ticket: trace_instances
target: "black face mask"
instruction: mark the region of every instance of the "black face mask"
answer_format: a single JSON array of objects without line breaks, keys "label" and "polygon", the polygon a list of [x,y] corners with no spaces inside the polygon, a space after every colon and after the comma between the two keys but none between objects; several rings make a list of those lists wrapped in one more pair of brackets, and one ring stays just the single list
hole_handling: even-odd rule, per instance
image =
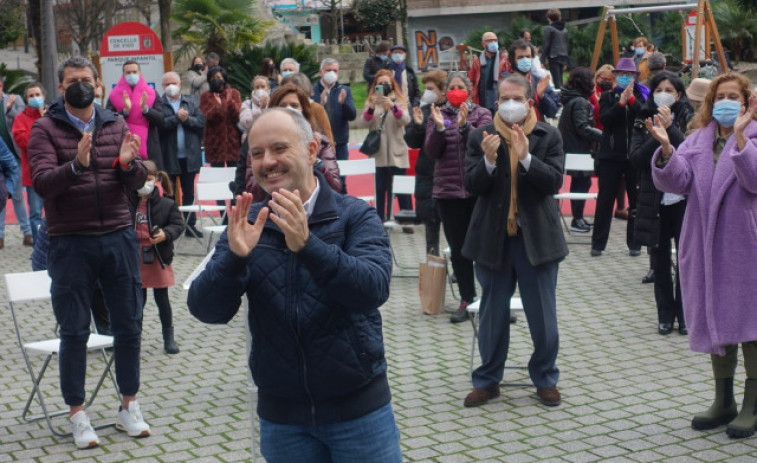
[{"label": "black face mask", "polygon": [[610,90],[613,88],[613,84],[612,82],[602,81],[600,82],[599,83],[599,87],[603,92],[606,91]]},{"label": "black face mask", "polygon": [[69,86],[65,91],[64,98],[66,103],[67,103],[74,108],[81,109],[89,107],[93,102],[95,98],[95,93],[93,85],[80,81]]},{"label": "black face mask", "polygon": [[211,91],[215,93],[222,93],[225,87],[225,82],[221,79],[215,78],[217,79],[212,79],[209,83],[210,92]]},{"label": "black face mask", "polygon": [[199,64],[195,64],[193,67],[194,70],[199,73],[204,69],[204,67],[203,65],[198,63]]}]

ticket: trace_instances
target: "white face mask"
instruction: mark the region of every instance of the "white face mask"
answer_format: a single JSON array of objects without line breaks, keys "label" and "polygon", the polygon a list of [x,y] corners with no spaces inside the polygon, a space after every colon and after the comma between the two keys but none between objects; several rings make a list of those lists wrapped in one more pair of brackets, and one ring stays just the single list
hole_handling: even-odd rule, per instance
[{"label": "white face mask", "polygon": [[653,93],[653,98],[656,105],[659,107],[665,106],[670,107],[674,104],[676,100],[675,95],[671,94],[673,93],[664,92]]},{"label": "white face mask", "polygon": [[498,108],[498,114],[504,121],[511,124],[520,122],[525,118],[528,112],[527,104],[518,102],[514,100],[509,100],[504,103],[500,104]]},{"label": "white face mask", "polygon": [[180,87],[178,85],[174,84],[169,84],[171,85],[166,86],[164,90],[166,94],[167,95],[172,98],[174,98],[178,95],[180,91]]},{"label": "white face mask", "polygon": [[256,99],[259,103],[263,98],[263,97],[268,95],[268,91],[266,89],[260,88],[262,89],[257,89],[253,91],[252,95],[254,99]]},{"label": "white face mask", "polygon": [[145,182],[145,184],[141,188],[137,189],[137,193],[140,195],[145,196],[150,195],[153,191],[155,186],[155,182],[153,181],[149,181],[149,180]]},{"label": "white face mask", "polygon": [[422,105],[427,105],[435,103],[438,99],[438,95],[433,91],[426,89],[422,95],[420,100]]},{"label": "white face mask", "polygon": [[324,82],[328,84],[328,85],[332,85],[337,81],[338,77],[337,73],[334,71],[329,71],[325,73],[324,72],[323,78]]}]

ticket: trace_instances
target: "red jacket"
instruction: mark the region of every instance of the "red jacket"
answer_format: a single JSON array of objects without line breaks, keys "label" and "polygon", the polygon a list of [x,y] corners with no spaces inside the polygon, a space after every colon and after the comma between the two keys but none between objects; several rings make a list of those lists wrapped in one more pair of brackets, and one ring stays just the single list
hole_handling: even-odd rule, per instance
[{"label": "red jacket", "polygon": [[124,119],[119,115],[96,105],[90,167],[77,176],[72,169],[72,164],[77,155],[81,132],[68,118],[62,98],[58,98],[49,108],[44,117],[40,118],[34,125],[28,146],[29,165],[35,190],[44,200],[49,236],[95,234],[109,233],[132,225],[129,203],[130,193],[144,184],[148,172],[138,157],[128,171],[121,168],[117,161],[125,134],[129,131]]},{"label": "red jacket", "polygon": [[[479,85],[481,73],[481,67],[478,56],[475,56],[471,68],[468,72],[468,77],[472,84],[472,89],[470,93],[472,98],[472,102],[480,106],[479,95]],[[510,68],[509,64],[509,60],[507,52],[500,53],[500,64],[498,72],[495,78],[499,81],[500,76]]]},{"label": "red jacket", "polygon": [[228,86],[221,94],[221,103],[217,101],[213,92],[208,91],[201,93],[200,108],[206,119],[206,124],[204,128],[204,135],[205,158],[208,163],[236,162],[239,156],[241,133],[237,126],[241,109],[241,97],[238,91]]},{"label": "red jacket", "polygon": [[27,149],[32,128],[33,123],[42,117],[37,109],[26,106],[25,110],[16,116],[12,129],[12,135],[14,140],[20,151],[22,179],[22,185],[26,187],[33,187],[32,180],[29,168]]}]

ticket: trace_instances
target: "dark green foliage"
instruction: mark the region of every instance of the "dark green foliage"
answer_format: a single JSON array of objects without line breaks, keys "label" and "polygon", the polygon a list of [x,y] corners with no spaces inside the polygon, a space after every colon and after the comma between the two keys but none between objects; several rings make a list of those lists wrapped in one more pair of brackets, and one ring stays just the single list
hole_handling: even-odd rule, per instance
[{"label": "dark green foliage", "polygon": [[26,86],[34,80],[22,70],[8,70],[6,63],[0,63],[0,75],[4,77],[3,91],[6,93],[13,93],[23,95]]},{"label": "dark green foliage", "polygon": [[0,47],[4,47],[9,43],[14,42],[23,35],[26,31],[25,4],[24,0],[0,0],[0,9],[3,13],[0,17]]},{"label": "dark green foliage", "polygon": [[315,59],[316,45],[290,44],[278,47],[267,44],[260,46],[246,46],[240,50],[227,54],[221,63],[228,69],[228,80],[231,86],[239,90],[242,95],[249,95],[251,88],[252,78],[258,74],[261,61],[268,56],[273,59],[277,67],[284,58],[293,58],[300,63],[300,71],[314,80],[318,74],[319,64]]},{"label": "dark green foliage", "polygon": [[384,32],[389,25],[394,21],[400,18],[400,4],[398,0],[355,0],[353,10],[364,31],[371,32]]}]

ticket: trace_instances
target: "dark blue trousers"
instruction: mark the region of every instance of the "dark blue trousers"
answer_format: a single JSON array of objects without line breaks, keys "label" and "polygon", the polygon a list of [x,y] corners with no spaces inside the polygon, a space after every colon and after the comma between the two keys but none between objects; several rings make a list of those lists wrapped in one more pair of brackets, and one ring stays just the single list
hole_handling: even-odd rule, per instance
[{"label": "dark blue trousers", "polygon": [[502,270],[495,270],[476,264],[476,275],[482,288],[478,342],[482,363],[472,374],[472,381],[474,388],[490,388],[502,382],[505,364],[508,355],[510,336],[510,300],[514,294],[516,282],[519,289],[534,348],[528,367],[531,380],[537,388],[556,386],[559,376],[559,371],[555,363],[558,354],[559,340],[556,312],[556,291],[558,263],[551,263],[533,266],[528,261],[522,236],[520,235],[508,239],[507,250],[508,261]]},{"label": "dark blue trousers", "polygon": [[51,292],[53,309],[60,328],[61,343],[59,357],[61,390],[66,405],[76,406],[84,404],[86,367],[86,346],[90,331],[90,310],[93,293],[99,280],[109,313],[114,342],[115,367],[117,384],[122,395],[135,395],[139,388],[141,335],[143,314],[138,242],[133,228],[128,227],[102,235],[50,236],[47,268],[52,281]]}]

